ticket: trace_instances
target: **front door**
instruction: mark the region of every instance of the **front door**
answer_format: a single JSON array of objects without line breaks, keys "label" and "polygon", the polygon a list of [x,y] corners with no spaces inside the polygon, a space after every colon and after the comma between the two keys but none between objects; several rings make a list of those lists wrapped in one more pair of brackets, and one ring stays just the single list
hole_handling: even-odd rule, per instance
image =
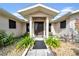
[{"label": "front door", "polygon": [[34,32],[35,36],[43,36],[44,34],[43,30],[44,32],[44,22],[35,22],[34,25]]}]

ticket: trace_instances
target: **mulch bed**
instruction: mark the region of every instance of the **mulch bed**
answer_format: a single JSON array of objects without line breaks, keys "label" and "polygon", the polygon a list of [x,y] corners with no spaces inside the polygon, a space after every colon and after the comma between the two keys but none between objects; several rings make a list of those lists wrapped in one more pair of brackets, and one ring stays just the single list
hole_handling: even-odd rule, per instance
[{"label": "mulch bed", "polygon": [[78,56],[74,50],[73,49],[79,48],[79,43],[77,43],[65,42],[61,41],[61,46],[58,48],[53,48],[52,46],[51,50],[58,56]]},{"label": "mulch bed", "polygon": [[0,48],[0,56],[21,56],[23,53],[25,49],[24,48],[19,51],[17,51],[15,50],[17,42],[14,43],[14,44],[4,47]]}]

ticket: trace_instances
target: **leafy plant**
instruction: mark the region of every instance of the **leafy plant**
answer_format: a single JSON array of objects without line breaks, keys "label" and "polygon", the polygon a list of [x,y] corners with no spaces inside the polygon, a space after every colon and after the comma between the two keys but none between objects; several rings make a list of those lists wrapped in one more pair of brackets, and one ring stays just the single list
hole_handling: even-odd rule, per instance
[{"label": "leafy plant", "polygon": [[0,48],[2,46],[6,46],[12,44],[14,40],[13,34],[7,34],[5,31],[1,30],[0,31]]},{"label": "leafy plant", "polygon": [[3,46],[3,43],[2,39],[6,37],[6,34],[4,30],[0,30],[0,47]]},{"label": "leafy plant", "polygon": [[1,39],[5,38],[7,34],[6,33],[4,30],[0,30],[0,39]]},{"label": "leafy plant", "polygon": [[4,46],[6,46],[11,44],[15,41],[14,40],[13,34],[9,34],[11,35],[8,35],[4,38],[3,39]]},{"label": "leafy plant", "polygon": [[56,36],[49,36],[47,40],[46,39],[46,44],[55,48],[59,47],[60,45],[60,39]]},{"label": "leafy plant", "polygon": [[26,36],[22,38],[17,44],[16,49],[19,49],[23,47],[26,48],[30,45],[32,45],[34,42],[34,40],[28,36]]}]

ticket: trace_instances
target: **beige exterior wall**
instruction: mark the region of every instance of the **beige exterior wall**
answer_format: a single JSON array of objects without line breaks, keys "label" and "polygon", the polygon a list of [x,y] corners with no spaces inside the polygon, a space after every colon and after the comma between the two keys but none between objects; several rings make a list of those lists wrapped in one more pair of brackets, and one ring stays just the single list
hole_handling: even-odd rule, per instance
[{"label": "beige exterior wall", "polygon": [[27,29],[26,24],[27,23],[22,23],[21,30],[22,28],[21,33],[22,34],[26,33],[26,27]]},{"label": "beige exterior wall", "polygon": [[31,14],[30,15],[30,16],[37,17],[42,17],[47,16],[49,15],[42,12],[36,12]]},{"label": "beige exterior wall", "polygon": [[[26,31],[26,23],[22,22],[19,21],[11,18],[9,18],[5,16],[0,16],[0,30],[4,30],[8,33],[14,33],[15,36],[18,36],[24,34]],[[72,28],[75,32],[75,24],[76,18],[78,18],[79,17],[79,13],[75,13],[77,14],[70,15],[69,18],[66,19],[66,28],[65,29],[61,29],[60,26],[60,22],[54,23],[52,23],[51,30],[51,32],[55,35],[61,35],[66,34],[70,34],[70,30],[71,32],[70,28]],[[36,12],[32,14],[30,14],[27,18],[28,21],[30,18],[31,17],[48,17],[49,21],[50,19],[50,22],[53,16],[51,16],[47,14],[40,12]],[[9,29],[9,19],[15,20],[16,22],[16,29]],[[34,23],[32,23],[32,34],[34,37]],[[46,34],[46,23],[45,24],[45,30],[44,30]],[[41,21],[43,20],[35,20],[37,21]],[[34,22],[33,18],[32,21],[33,22]],[[46,22],[46,21],[45,19],[44,22]],[[63,20],[63,19],[62,18],[62,20]]]},{"label": "beige exterior wall", "polygon": [[62,29],[60,27],[60,22],[54,23],[52,23],[52,25],[54,28],[56,35],[61,35],[69,33],[68,31],[69,31],[70,24],[70,20],[66,20],[66,28]]},{"label": "beige exterior wall", "polygon": [[[66,19],[66,28],[62,29],[60,28],[60,22],[57,22],[57,23],[52,23],[51,31],[54,28],[54,31],[52,31],[53,32],[55,31],[56,35],[71,34],[71,32],[72,30],[74,31],[74,34],[77,34],[77,32],[75,28],[75,21],[76,21],[76,18],[79,18],[79,13],[72,15],[69,16],[69,18]],[[71,29],[73,29],[71,30]]]},{"label": "beige exterior wall", "polygon": [[26,23],[23,23],[14,19],[11,20],[15,20],[16,22],[16,29],[9,29],[9,19],[10,19],[12,18],[9,18],[4,16],[0,16],[0,30],[4,30],[8,33],[14,33],[15,36],[18,36],[24,33],[25,33],[25,27],[26,29],[25,24]]}]

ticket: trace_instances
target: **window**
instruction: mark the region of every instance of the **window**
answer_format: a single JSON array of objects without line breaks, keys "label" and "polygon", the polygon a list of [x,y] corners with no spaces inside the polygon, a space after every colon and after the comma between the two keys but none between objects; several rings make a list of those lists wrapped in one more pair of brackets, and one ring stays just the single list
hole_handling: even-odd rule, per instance
[{"label": "window", "polygon": [[29,32],[29,23],[27,23],[26,26],[26,32]]},{"label": "window", "polygon": [[11,29],[15,29],[16,27],[16,22],[12,20],[9,19],[9,28]]},{"label": "window", "polygon": [[51,24],[49,24],[49,32],[51,32]]},{"label": "window", "polygon": [[60,28],[66,28],[66,20],[61,22],[60,23]]}]

